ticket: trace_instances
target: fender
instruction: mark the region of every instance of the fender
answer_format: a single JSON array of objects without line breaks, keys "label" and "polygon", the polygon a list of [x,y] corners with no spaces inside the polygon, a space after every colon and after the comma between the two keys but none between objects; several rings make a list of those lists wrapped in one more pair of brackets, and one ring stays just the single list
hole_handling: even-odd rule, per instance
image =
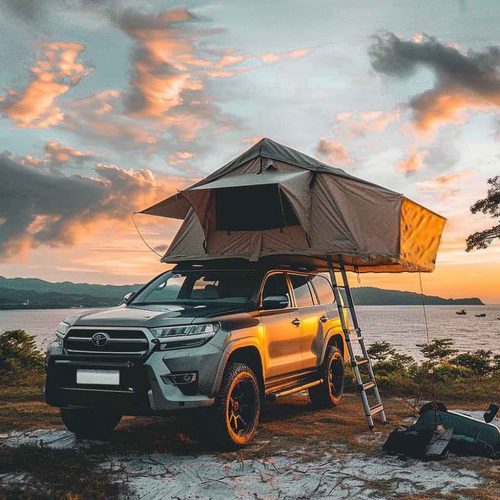
[{"label": "fender", "polygon": [[344,363],[349,362],[349,355],[347,346],[343,332],[341,328],[334,326],[329,329],[326,334],[324,338],[321,355],[321,365],[323,362],[326,354],[326,350],[328,345],[330,341],[333,337],[340,337],[342,343],[343,357]]},{"label": "fender", "polygon": [[255,347],[258,351],[263,369],[263,377],[266,371],[265,358],[262,354],[262,349],[258,339],[254,336],[249,336],[230,341],[225,348],[222,353],[217,370],[212,389],[211,395],[215,396],[219,390],[226,365],[229,358],[236,350],[247,347]]}]

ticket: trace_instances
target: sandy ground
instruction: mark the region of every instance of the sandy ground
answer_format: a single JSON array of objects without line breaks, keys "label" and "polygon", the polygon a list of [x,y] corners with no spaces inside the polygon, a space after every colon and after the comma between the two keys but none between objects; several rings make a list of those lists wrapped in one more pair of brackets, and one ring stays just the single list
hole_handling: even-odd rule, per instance
[{"label": "sandy ground", "polygon": [[[307,412],[300,398],[296,404],[286,405],[265,419],[254,443],[240,453],[216,453],[187,445],[159,451],[153,447],[144,451],[123,443],[123,439],[143,439],[147,423],[142,427],[132,420],[121,436],[120,446],[115,443],[103,457],[100,467],[114,471],[118,481],[126,482],[132,498],[153,499],[232,498],[283,499],[328,498],[383,498],[422,497],[435,498],[438,494],[474,498],[470,493],[487,482],[474,465],[478,459],[461,459],[458,464],[454,461],[434,462],[405,461],[381,453],[380,447],[390,429],[370,433],[361,425],[362,418],[344,428],[355,428],[355,432],[345,432],[344,439],[335,439],[334,435],[342,431],[344,420],[340,411],[333,418],[328,410],[321,412]],[[14,447],[24,444],[60,449],[88,449],[101,444],[95,442],[77,441],[69,431],[57,429],[40,429],[23,433],[11,433],[2,440],[5,446]],[[30,480],[25,475],[0,478],[12,484]],[[320,427],[321,435],[312,435],[306,430],[314,421],[316,430]],[[399,419],[409,421],[410,417],[400,410]],[[482,412],[465,412],[479,416]]]},{"label": "sandy ground", "polygon": [[[375,457],[349,451],[346,446],[337,445],[331,453],[325,453],[311,461],[310,450],[300,448],[259,459],[244,459],[228,460],[208,454],[201,454],[197,456],[183,456],[167,453],[110,455],[102,464],[102,468],[117,470],[120,480],[126,481],[135,497],[144,499],[191,498],[364,498],[381,497],[381,488],[389,498],[396,495],[416,495],[434,490],[447,494],[462,488],[476,488],[483,482],[478,474],[465,468],[458,469],[450,468],[444,463],[428,463],[412,460],[404,462],[397,458],[386,456]],[[67,431],[39,430],[20,435],[13,435],[5,442],[9,446],[28,444],[62,449],[93,446],[91,442],[79,442]],[[23,481],[27,478],[23,476],[16,479]]]}]

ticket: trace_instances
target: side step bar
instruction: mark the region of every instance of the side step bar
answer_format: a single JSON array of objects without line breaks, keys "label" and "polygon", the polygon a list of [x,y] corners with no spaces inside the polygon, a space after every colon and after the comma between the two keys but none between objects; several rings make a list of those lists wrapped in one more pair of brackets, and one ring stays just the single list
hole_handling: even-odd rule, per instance
[{"label": "side step bar", "polygon": [[273,392],[266,394],[266,399],[273,401],[278,398],[306,390],[315,386],[319,385],[323,382],[322,378],[299,386],[291,387],[291,388],[276,392]]}]

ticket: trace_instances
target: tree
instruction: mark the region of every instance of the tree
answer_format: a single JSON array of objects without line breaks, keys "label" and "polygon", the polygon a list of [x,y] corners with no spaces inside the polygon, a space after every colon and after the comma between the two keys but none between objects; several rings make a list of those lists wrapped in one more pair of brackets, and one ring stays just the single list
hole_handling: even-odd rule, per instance
[{"label": "tree", "polygon": [[13,330],[0,333],[0,375],[4,374],[10,371],[15,371],[16,369],[42,371],[44,367],[44,357],[37,347],[33,336],[29,335],[25,330]]},{"label": "tree", "polygon": [[370,357],[378,361],[384,361],[389,357],[395,355],[396,351],[392,348],[391,344],[385,341],[380,341],[374,343],[369,347],[367,351]]},{"label": "tree", "polygon": [[486,198],[477,201],[470,209],[473,214],[480,212],[491,217],[499,223],[492,227],[483,231],[477,232],[467,237],[467,244],[466,251],[468,252],[474,249],[486,249],[495,238],[500,238],[500,176],[496,176],[487,180],[487,183],[492,186],[488,190]]},{"label": "tree", "polygon": [[477,374],[482,376],[490,374],[493,370],[493,366],[494,360],[492,351],[488,350],[481,350],[483,349],[472,352],[468,352],[459,354],[451,360],[452,364],[466,368]]},{"label": "tree", "polygon": [[425,358],[432,362],[438,362],[442,363],[447,361],[452,356],[458,353],[458,350],[453,347],[454,341],[450,338],[445,338],[441,339],[433,339],[430,343],[426,344],[417,344]]}]

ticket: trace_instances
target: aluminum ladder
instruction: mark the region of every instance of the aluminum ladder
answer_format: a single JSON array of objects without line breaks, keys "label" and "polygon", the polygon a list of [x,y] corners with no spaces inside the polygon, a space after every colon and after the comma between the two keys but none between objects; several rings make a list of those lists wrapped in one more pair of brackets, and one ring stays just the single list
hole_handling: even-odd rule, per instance
[{"label": "aluminum ladder", "polygon": [[[342,328],[345,338],[348,350],[351,366],[353,370],[365,413],[366,418],[370,429],[374,429],[374,422],[373,417],[378,414],[382,423],[386,423],[386,417],[384,408],[374,374],[371,361],[365,345],[363,336],[359,325],[344,263],[342,256],[338,255],[335,260],[338,265],[334,266],[331,256],[327,257],[329,271]],[[362,356],[357,358],[353,347],[353,342],[358,342],[361,350]],[[368,381],[364,382],[359,368],[366,365],[368,377]],[[367,391],[372,390],[375,401],[375,404],[371,407]],[[340,284],[335,271],[340,271],[341,280]],[[347,301],[347,305],[345,305],[341,290],[343,290]],[[349,328],[349,313],[351,319],[353,328]],[[348,310],[347,318],[343,313]]]}]

